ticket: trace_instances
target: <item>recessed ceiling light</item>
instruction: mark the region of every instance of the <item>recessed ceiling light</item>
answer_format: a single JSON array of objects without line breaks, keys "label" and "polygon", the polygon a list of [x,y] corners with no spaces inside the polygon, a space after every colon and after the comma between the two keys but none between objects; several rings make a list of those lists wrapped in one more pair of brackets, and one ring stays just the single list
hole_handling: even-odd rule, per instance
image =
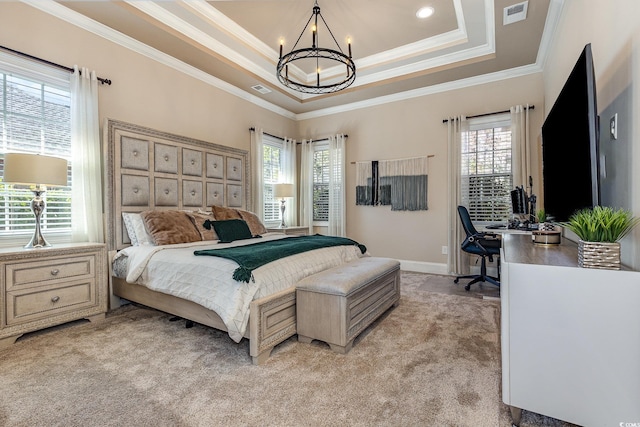
[{"label": "recessed ceiling light", "polygon": [[434,12],[434,8],[432,7],[422,7],[416,12],[416,16],[421,19],[424,19],[430,17]]}]

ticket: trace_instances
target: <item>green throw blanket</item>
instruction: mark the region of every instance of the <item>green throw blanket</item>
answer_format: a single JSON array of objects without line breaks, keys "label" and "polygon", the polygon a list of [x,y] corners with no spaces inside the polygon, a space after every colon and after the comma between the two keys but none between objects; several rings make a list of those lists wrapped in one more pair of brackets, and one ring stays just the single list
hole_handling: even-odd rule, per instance
[{"label": "green throw blanket", "polygon": [[312,250],[328,247],[357,245],[362,253],[366,253],[366,247],[348,238],[320,235],[316,234],[312,236],[300,236],[268,241],[263,241],[249,245],[229,248],[200,250],[194,251],[194,255],[204,255],[221,257],[235,261],[240,266],[234,271],[233,278],[237,281],[249,282],[252,277],[253,270],[270,262],[289,256]]}]

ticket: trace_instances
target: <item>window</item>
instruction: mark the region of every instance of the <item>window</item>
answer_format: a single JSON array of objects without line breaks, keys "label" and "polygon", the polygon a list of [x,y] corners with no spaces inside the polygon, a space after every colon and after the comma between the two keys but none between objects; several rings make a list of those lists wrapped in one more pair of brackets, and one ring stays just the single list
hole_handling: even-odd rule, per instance
[{"label": "window", "polygon": [[282,142],[274,138],[264,135],[263,148],[264,153],[263,166],[263,180],[264,184],[263,201],[264,207],[263,218],[265,224],[272,223],[276,223],[281,221],[280,202],[273,197],[273,184],[278,183],[280,178],[282,154]]},{"label": "window", "polygon": [[324,145],[315,148],[313,160],[313,221],[326,222],[329,220],[329,181],[330,177],[329,160],[329,151],[328,146]]},{"label": "window", "polygon": [[505,222],[510,218],[511,212],[510,192],[513,186],[511,132],[509,115],[500,115],[469,122],[469,130],[462,133],[461,162],[461,180],[462,202],[468,208],[472,221],[485,222]]},{"label": "window", "polygon": [[[71,161],[71,154],[70,92],[69,87],[58,87],[34,78],[14,74],[3,70],[0,63],[0,173],[4,168],[4,153],[9,152],[33,153],[61,157]],[[34,217],[30,207],[33,194],[27,186],[0,183],[0,200],[2,212],[0,219],[0,237],[3,245],[28,243],[23,239],[34,232]],[[46,209],[41,218],[41,228],[49,237],[52,233],[69,236],[71,232],[71,187],[50,188],[45,194]],[[67,182],[71,183],[71,166],[69,166]]]}]

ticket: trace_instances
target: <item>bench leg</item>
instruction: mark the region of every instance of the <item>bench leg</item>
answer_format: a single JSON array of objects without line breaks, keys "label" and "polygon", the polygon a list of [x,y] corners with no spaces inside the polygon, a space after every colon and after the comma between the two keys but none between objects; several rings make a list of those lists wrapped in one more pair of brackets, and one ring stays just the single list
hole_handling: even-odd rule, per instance
[{"label": "bench leg", "polygon": [[313,340],[313,338],[301,335],[298,335],[298,341],[302,343],[305,343],[310,344]]}]

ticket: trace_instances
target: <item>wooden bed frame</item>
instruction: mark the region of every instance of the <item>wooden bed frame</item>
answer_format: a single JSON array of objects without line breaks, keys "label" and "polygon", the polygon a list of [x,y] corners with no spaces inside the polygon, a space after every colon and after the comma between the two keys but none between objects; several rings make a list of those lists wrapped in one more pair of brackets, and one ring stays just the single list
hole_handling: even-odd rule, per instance
[{"label": "wooden bed frame", "polygon": [[[217,205],[251,210],[249,153],[246,151],[180,136],[106,118],[104,126],[105,198],[107,241],[109,252],[109,268],[117,251],[131,245],[123,221],[121,212],[140,212],[152,209],[165,209],[210,210],[210,206]],[[296,300],[295,287],[251,302],[248,329],[244,336],[250,340],[250,354],[255,365],[263,363],[277,344],[296,334]],[[111,274],[111,309],[121,305],[118,297],[150,307],[221,330],[228,331],[220,317],[214,312],[193,302],[151,290],[143,286],[129,283]]]}]

